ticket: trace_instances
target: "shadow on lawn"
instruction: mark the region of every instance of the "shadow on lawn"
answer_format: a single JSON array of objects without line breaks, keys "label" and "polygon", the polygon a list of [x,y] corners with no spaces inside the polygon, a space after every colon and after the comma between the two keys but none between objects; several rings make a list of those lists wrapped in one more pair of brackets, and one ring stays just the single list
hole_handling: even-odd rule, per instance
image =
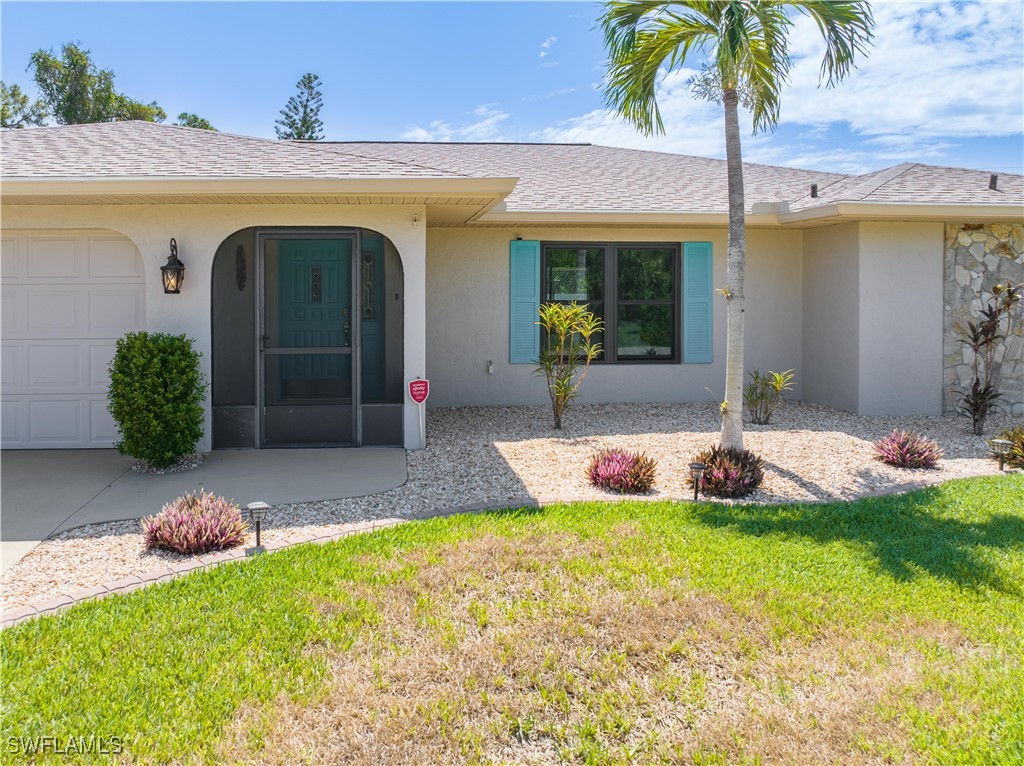
[{"label": "shadow on lawn", "polygon": [[809,539],[821,544],[848,542],[863,545],[875,556],[881,568],[897,580],[909,581],[925,574],[972,588],[988,587],[1010,595],[1022,595],[1021,585],[981,555],[983,548],[1024,548],[1024,517],[1003,513],[994,514],[984,521],[970,522],[936,515],[936,510],[942,508],[941,489],[932,488],[901,496],[873,498],[850,503],[756,507],[712,504],[695,507],[693,513],[697,522],[713,527],[729,527],[754,536],[777,535]]}]

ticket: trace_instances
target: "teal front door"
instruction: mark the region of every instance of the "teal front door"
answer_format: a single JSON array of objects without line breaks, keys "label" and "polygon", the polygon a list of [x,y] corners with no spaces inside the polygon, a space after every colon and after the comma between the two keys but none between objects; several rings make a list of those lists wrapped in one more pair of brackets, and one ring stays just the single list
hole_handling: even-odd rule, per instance
[{"label": "teal front door", "polygon": [[261,331],[260,340],[262,388],[261,446],[293,446],[350,445],[358,443],[357,398],[355,382],[359,321],[354,308],[353,279],[353,255],[357,241],[354,235],[333,237],[272,237],[261,237],[262,272]]}]

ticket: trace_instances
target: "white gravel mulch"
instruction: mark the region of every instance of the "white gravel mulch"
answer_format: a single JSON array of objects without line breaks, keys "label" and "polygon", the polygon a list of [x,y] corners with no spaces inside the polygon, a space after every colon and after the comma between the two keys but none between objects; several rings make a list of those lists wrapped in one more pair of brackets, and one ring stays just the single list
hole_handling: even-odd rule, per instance
[{"label": "white gravel mulch", "polygon": [[[274,507],[263,532],[267,541],[336,530],[352,522],[425,513],[468,504],[499,504],[528,497],[540,500],[606,500],[620,497],[592,488],[583,476],[586,463],[597,449],[612,447],[644,451],[658,460],[657,488],[648,499],[689,497],[686,479],[690,460],[697,451],[717,443],[720,421],[716,404],[627,404],[575,406],[566,414],[563,431],[554,431],[548,407],[505,407],[432,409],[428,415],[428,449],[408,454],[408,482],[399,488],[373,496]],[[987,455],[986,438],[1013,423],[1013,417],[993,417],[986,423],[986,437],[971,435],[968,421],[963,417],[922,418],[861,417],[802,402],[784,402],[768,426],[746,425],[745,445],[767,461],[764,486],[745,502],[761,503],[847,499],[922,479],[939,480],[995,473],[998,467]],[[145,552],[138,520],[81,527],[45,541],[3,575],[1,607],[8,608],[34,603],[132,575],[137,575],[186,558],[169,552]],[[872,459],[872,442],[896,429],[916,430],[936,440],[945,452],[938,469],[925,471],[893,468]]]}]

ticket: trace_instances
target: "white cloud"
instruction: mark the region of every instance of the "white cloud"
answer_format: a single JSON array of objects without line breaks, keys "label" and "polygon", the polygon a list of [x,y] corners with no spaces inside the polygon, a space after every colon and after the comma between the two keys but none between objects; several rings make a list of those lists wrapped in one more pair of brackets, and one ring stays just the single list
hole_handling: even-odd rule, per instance
[{"label": "white cloud", "polygon": [[[858,172],[910,157],[940,159],[962,138],[1016,135],[1024,131],[1024,21],[1019,0],[983,3],[917,2],[875,3],[875,41],[866,57],[860,57],[858,68],[834,88],[818,87],[823,44],[812,20],[799,16],[793,29],[791,82],[782,95],[781,124],[803,126],[800,143],[785,144],[769,135],[751,136],[749,116],[743,116],[745,160]],[[582,141],[714,156],[724,156],[721,106],[695,100],[685,81],[692,69],[668,73],[658,87],[658,98],[668,134],[648,140],[607,110],[595,110],[534,133],[536,139],[554,141]],[[857,146],[839,149],[829,145],[828,126],[837,124],[853,133]]]},{"label": "white cloud", "polygon": [[553,45],[557,42],[558,37],[549,37],[540,44],[539,58],[545,58]]},{"label": "white cloud", "polygon": [[658,85],[657,96],[666,130],[666,136],[645,137],[608,109],[598,109],[536,132],[530,137],[534,140],[557,142],[589,142],[631,148],[638,148],[704,156],[719,156],[724,154],[724,131],[721,105],[694,99],[686,82],[697,71],[689,69],[680,69],[667,74]]},{"label": "white cloud", "polygon": [[1024,58],[1020,41],[1024,33],[1020,3],[891,2],[875,4],[876,29],[875,43],[848,78],[831,90],[818,86],[822,44],[811,19],[800,18],[794,30],[794,64],[791,84],[782,97],[782,121],[809,124],[845,122],[855,134],[912,138],[1014,135],[1024,129]]},{"label": "white cloud", "polygon": [[457,141],[484,142],[510,140],[501,135],[500,126],[509,117],[508,113],[495,108],[495,105],[480,105],[470,112],[472,119],[460,125],[454,125],[442,120],[436,120],[429,123],[427,127],[413,126],[400,134],[399,139],[414,141],[436,141],[440,142]]}]

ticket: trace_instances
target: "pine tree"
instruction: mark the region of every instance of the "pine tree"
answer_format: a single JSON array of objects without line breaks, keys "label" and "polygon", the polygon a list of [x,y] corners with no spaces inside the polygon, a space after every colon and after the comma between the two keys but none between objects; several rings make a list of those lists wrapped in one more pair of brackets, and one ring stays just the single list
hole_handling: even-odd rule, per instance
[{"label": "pine tree", "polygon": [[297,83],[298,94],[289,99],[286,106],[281,112],[283,119],[277,120],[275,130],[279,140],[299,140],[316,141],[323,140],[323,124],[319,117],[319,113],[322,107],[322,97],[319,90],[320,82],[317,75],[307,73]]},{"label": "pine tree", "polygon": [[13,129],[44,125],[47,114],[45,104],[40,100],[32,101],[16,84],[9,87],[0,80],[0,128]]}]

